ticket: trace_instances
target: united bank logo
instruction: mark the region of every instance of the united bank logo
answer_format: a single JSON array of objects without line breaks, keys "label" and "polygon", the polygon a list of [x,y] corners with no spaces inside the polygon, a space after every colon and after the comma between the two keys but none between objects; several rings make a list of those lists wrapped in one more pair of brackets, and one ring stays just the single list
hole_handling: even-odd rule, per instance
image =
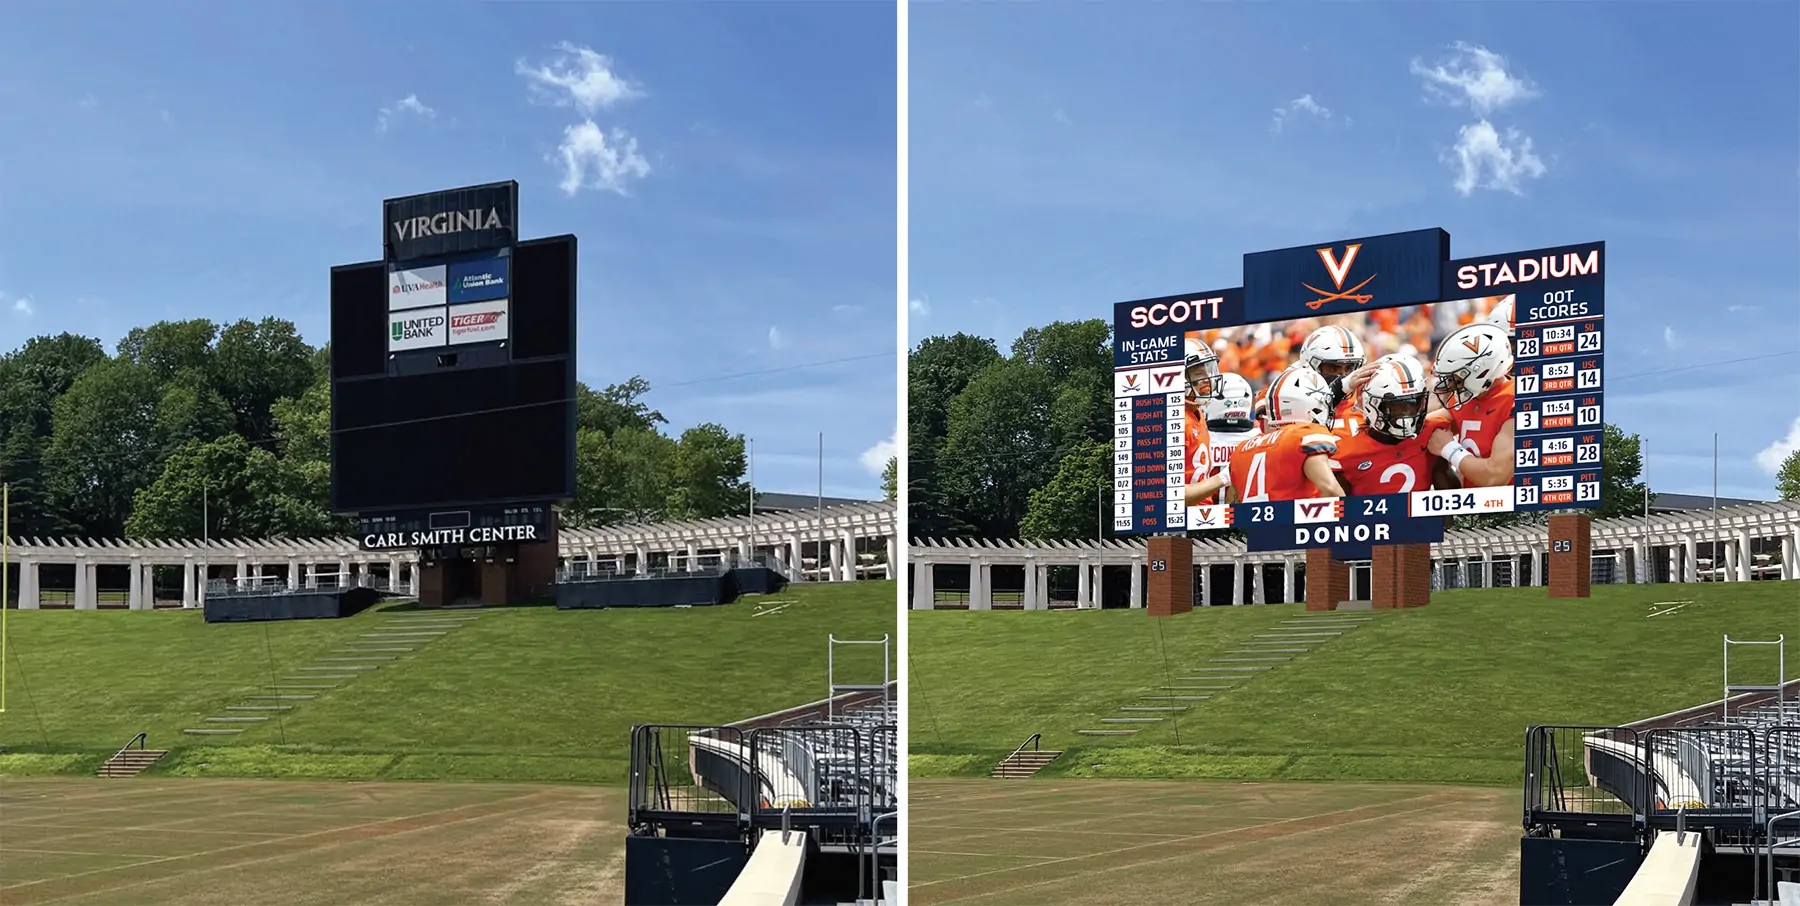
[{"label": "united bank logo", "polygon": [[1303,282],[1302,286],[1316,294],[1318,298],[1306,301],[1306,307],[1315,311],[1328,303],[1344,300],[1353,301],[1360,305],[1365,305],[1374,299],[1373,293],[1360,293],[1379,274],[1372,274],[1347,290],[1343,288],[1348,279],[1362,245],[1358,243],[1346,245],[1340,257],[1335,246],[1316,250],[1334,287],[1334,291],[1328,291]]},{"label": "united bank logo", "polygon": [[444,326],[446,319],[443,314],[437,314],[392,321],[390,327],[390,341],[395,342],[402,342],[418,340],[429,340],[437,337],[440,329]]}]

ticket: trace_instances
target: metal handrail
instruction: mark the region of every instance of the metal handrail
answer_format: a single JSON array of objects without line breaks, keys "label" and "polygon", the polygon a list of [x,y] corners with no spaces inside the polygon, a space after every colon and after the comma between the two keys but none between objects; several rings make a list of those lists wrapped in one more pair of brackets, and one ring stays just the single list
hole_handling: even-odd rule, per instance
[{"label": "metal handrail", "polygon": [[1040,751],[1039,744],[1041,741],[1041,733],[1035,733],[1016,748],[1007,758],[1009,759],[1023,752],[1028,745],[1035,752]]},{"label": "metal handrail", "polygon": [[116,752],[112,757],[116,758],[128,751],[135,743],[141,751],[146,748],[147,736],[147,732],[141,732],[136,735]]},{"label": "metal handrail", "polygon": [[1800,819],[1800,809],[1778,815],[1770,818],[1765,826],[1766,854],[1766,876],[1767,884],[1766,893],[1770,902],[1774,902],[1776,889],[1775,882],[1775,858],[1776,840],[1775,827],[1778,822]]},{"label": "metal handrail", "polygon": [[[871,841],[869,865],[870,872],[868,879],[871,883],[869,889],[871,900],[877,903],[881,902],[880,887],[881,882],[879,864],[880,849],[883,841],[879,833],[879,827],[884,820],[896,822],[895,835],[890,841],[898,845],[897,811],[875,815],[870,823],[870,833]],[[859,860],[858,896],[861,896],[864,880],[861,861]]]}]

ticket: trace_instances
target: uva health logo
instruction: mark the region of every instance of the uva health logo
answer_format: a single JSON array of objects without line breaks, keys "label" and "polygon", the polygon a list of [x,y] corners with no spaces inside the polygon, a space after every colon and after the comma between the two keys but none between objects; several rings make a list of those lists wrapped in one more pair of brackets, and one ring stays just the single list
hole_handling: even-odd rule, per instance
[{"label": "uva health logo", "polygon": [[1343,288],[1362,244],[1351,244],[1346,246],[1342,260],[1337,259],[1335,246],[1316,250],[1334,284],[1336,292],[1329,292],[1302,282],[1305,288],[1319,294],[1319,298],[1306,302],[1307,307],[1314,311],[1327,303],[1340,300],[1352,300],[1361,305],[1372,301],[1373,294],[1359,294],[1377,275],[1373,274],[1347,291]]}]

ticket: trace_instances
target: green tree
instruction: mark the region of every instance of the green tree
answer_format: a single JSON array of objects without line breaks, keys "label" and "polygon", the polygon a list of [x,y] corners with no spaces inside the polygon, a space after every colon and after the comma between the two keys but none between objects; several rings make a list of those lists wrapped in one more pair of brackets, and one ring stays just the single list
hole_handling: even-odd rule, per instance
[{"label": "green tree", "polygon": [[303,340],[292,322],[269,317],[256,322],[240,320],[224,328],[219,335],[213,357],[217,391],[235,414],[237,433],[254,442],[264,442],[272,436],[274,427],[272,408],[278,400],[300,396],[316,378],[315,350]]},{"label": "green tree", "polygon": [[670,494],[665,517],[673,520],[702,519],[744,513],[748,510],[750,489],[744,479],[747,465],[744,436],[733,434],[718,424],[707,423],[687,429],[678,440],[668,476]]},{"label": "green tree", "polygon": [[1648,486],[1639,480],[1643,467],[1640,437],[1635,434],[1626,434],[1611,423],[1602,427],[1602,506],[1591,513],[1594,518],[1608,518],[1643,514]]},{"label": "green tree", "polygon": [[113,359],[94,365],[77,378],[53,406],[52,433],[48,449],[47,476],[50,505],[58,508],[82,533],[92,537],[117,537],[122,531],[135,494],[160,470],[161,452],[156,446],[156,411],[159,394],[152,376],[146,368],[127,360]]},{"label": "green tree", "polygon": [[1783,461],[1777,471],[1777,491],[1780,500],[1800,500],[1800,449],[1795,449]]},{"label": "green tree", "polygon": [[898,478],[897,457],[890,457],[884,466],[882,474],[882,485],[885,499],[889,501],[897,500]]},{"label": "green tree", "polygon": [[309,503],[293,498],[276,457],[269,450],[256,448],[239,435],[229,434],[209,442],[189,441],[170,454],[157,478],[138,490],[124,531],[134,538],[201,538],[203,529],[209,538],[303,537],[319,535],[324,526]]},{"label": "green tree", "polygon": [[167,382],[184,373],[195,373],[210,384],[214,352],[213,344],[218,335],[218,326],[209,320],[194,319],[182,321],[164,321],[145,327],[132,328],[117,344],[117,357],[144,366],[158,382]]},{"label": "green tree", "polygon": [[51,499],[46,465],[55,403],[84,371],[108,358],[97,340],[65,333],[55,336],[33,337],[18,349],[0,358],[0,478],[10,485],[13,535],[51,537],[83,533]]},{"label": "green tree", "polygon": [[940,486],[939,478],[952,401],[989,365],[1002,359],[993,341],[960,333],[951,336],[926,338],[908,357],[908,447],[909,531],[920,537],[953,537],[971,535],[974,530],[956,514]]},{"label": "green tree", "polygon": [[1026,513],[1019,526],[1019,535],[1024,538],[1052,540],[1081,540],[1101,538],[1104,512],[1109,497],[1110,445],[1103,441],[1087,441],[1076,446],[1061,459],[1055,474],[1048,483],[1032,491]]},{"label": "green tree", "polygon": [[939,504],[948,507],[952,516],[974,528],[983,537],[1015,537],[1029,501],[1030,491],[1048,481],[1056,469],[1050,414],[1057,390],[1041,367],[1014,359],[991,362],[954,400],[950,408],[947,436],[937,466]]},{"label": "green tree", "polygon": [[640,377],[635,376],[621,384],[610,385],[597,392],[582,383],[577,385],[577,429],[596,431],[609,435],[623,427],[653,429],[668,422],[662,413],[649,407],[641,399],[650,392],[650,384]]}]

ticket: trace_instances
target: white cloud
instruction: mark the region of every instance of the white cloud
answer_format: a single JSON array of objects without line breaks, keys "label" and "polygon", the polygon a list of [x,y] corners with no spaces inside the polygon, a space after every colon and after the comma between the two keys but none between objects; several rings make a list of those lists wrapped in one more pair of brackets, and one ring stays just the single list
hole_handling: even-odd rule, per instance
[{"label": "white cloud", "polygon": [[909,301],[908,309],[910,314],[923,317],[929,315],[930,311],[930,306],[927,298],[917,298]]},{"label": "white cloud", "polygon": [[92,109],[98,106],[98,99],[91,93],[86,93],[78,103],[78,106],[85,109]]},{"label": "white cloud", "polygon": [[862,306],[851,304],[837,304],[832,306],[831,311],[835,313],[853,313],[862,311]]},{"label": "white cloud", "polygon": [[1071,125],[1071,120],[1062,109],[1058,109],[1053,112],[1053,119],[1057,122],[1064,125]]},{"label": "white cloud", "polygon": [[1666,325],[1663,330],[1663,338],[1666,348],[1671,349],[1675,349],[1678,345],[1678,340],[1677,335],[1673,327]]},{"label": "white cloud", "polygon": [[1331,120],[1333,115],[1332,111],[1316,102],[1312,95],[1308,93],[1280,107],[1275,108],[1271,131],[1281,132],[1290,114],[1305,114],[1319,120]]},{"label": "white cloud", "polygon": [[992,106],[991,98],[984,92],[978,94],[972,102],[972,106],[978,109],[986,109]]},{"label": "white cloud", "polygon": [[436,111],[419,100],[416,94],[410,94],[390,107],[383,107],[378,109],[378,129],[385,132],[394,120],[402,116],[412,116],[427,120],[436,118]]},{"label": "white cloud", "polygon": [[35,314],[35,306],[30,296],[24,296],[15,300],[12,307],[15,313],[19,316],[29,318]]},{"label": "white cloud", "polygon": [[1429,68],[1416,58],[1411,64],[1411,72],[1422,79],[1427,93],[1455,106],[1467,106],[1482,117],[1513,104],[1539,96],[1540,92],[1529,80],[1509,72],[1505,58],[1481,46],[1459,41],[1451,45],[1452,54],[1441,64]]},{"label": "white cloud", "polygon": [[1773,475],[1777,473],[1782,463],[1800,447],[1800,418],[1796,418],[1790,426],[1785,437],[1777,440],[1756,454],[1755,461],[1764,472]]},{"label": "white cloud", "polygon": [[783,347],[784,343],[784,338],[778,327],[770,326],[768,333],[768,344],[773,349],[779,349]]},{"label": "white cloud", "polygon": [[615,129],[609,136],[590,119],[567,127],[553,159],[562,169],[563,177],[559,185],[566,194],[573,196],[583,189],[611,191],[621,195],[628,195],[627,182],[644,178],[651,172],[650,164],[639,154],[637,140],[622,130]]},{"label": "white cloud", "polygon": [[1753,312],[1758,310],[1758,306],[1742,304],[1735,304],[1727,307],[1727,311],[1732,313],[1747,312]]},{"label": "white cloud", "polygon": [[1447,157],[1459,172],[1453,187],[1466,197],[1478,188],[1505,191],[1515,194],[1522,194],[1520,183],[1524,180],[1542,177],[1546,171],[1545,163],[1534,153],[1531,139],[1515,128],[1508,128],[1503,134],[1485,119],[1460,128],[1457,142]]},{"label": "white cloud", "polygon": [[892,436],[888,439],[880,442],[862,453],[859,458],[861,463],[870,473],[878,475],[882,473],[889,459],[896,457],[898,451],[897,436]]},{"label": "white cloud", "polygon": [[572,106],[589,115],[623,101],[643,97],[643,88],[614,73],[611,59],[586,47],[563,42],[557,45],[558,57],[535,68],[522,60],[516,64],[516,72],[527,79],[535,93],[559,106]]}]

